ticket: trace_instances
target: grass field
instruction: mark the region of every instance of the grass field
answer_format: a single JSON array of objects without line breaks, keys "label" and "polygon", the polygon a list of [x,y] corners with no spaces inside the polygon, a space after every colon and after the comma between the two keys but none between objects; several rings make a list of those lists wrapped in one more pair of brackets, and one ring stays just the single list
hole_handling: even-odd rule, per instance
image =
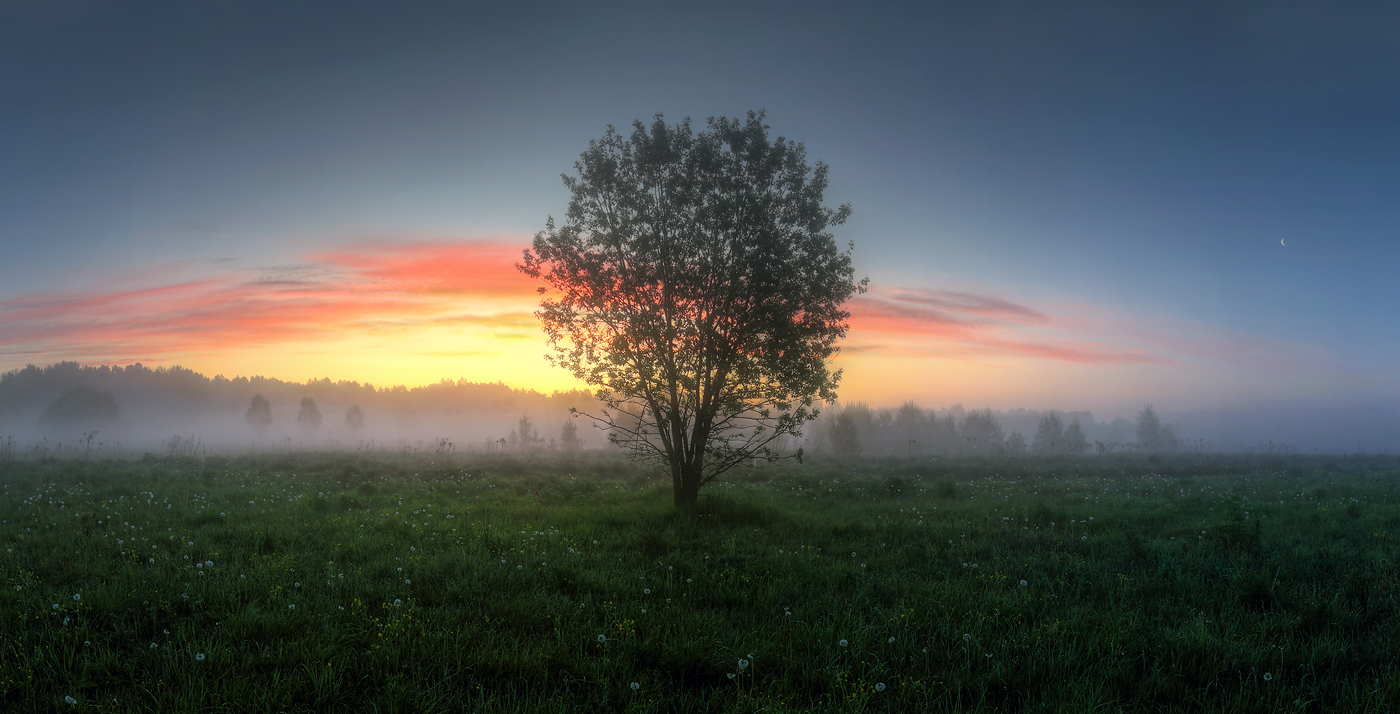
[{"label": "grass field", "polygon": [[1396,620],[1400,461],[1386,457],[1169,457],[975,461],[911,460],[793,465],[744,472],[704,490],[696,514],[677,514],[668,487],[634,466],[595,454],[571,460],[287,453],[234,459],[12,462],[0,468],[0,708],[19,711],[475,711],[494,712],[1083,711],[1393,711],[1400,708],[1400,640]]}]

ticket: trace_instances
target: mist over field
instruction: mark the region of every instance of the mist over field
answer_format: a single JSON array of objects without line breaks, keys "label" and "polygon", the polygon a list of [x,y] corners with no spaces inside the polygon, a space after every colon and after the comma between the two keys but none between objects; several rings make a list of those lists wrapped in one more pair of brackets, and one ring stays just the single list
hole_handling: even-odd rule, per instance
[{"label": "mist over field", "polygon": [[[446,381],[414,389],[325,380],[298,383],[263,377],[211,378],[179,367],[150,369],[138,364],[125,367],[82,367],[70,362],[42,368],[30,367],[0,375],[0,438],[13,437],[19,456],[36,448],[90,451],[105,456],[139,456],[144,452],[234,452],[288,450],[429,450],[486,451],[510,436],[522,416],[530,416],[541,447],[558,438],[570,408],[591,403],[591,395],[582,391],[547,394],[502,385]],[[119,410],[114,416],[83,402],[64,410],[64,395],[86,392],[99,399],[108,394]],[[266,399],[270,423],[249,423],[249,409],[255,394]],[[307,398],[313,400],[320,420],[298,419]],[[603,437],[582,432],[583,445],[601,446]],[[363,418],[358,428],[347,420],[348,412],[357,406]],[[90,445],[85,435],[95,432]]]},{"label": "mist over field", "polygon": [[[570,408],[596,412],[597,402],[584,390],[550,393],[458,380],[410,388],[324,379],[301,383],[263,377],[209,377],[180,367],[84,366],[67,362],[43,367],[31,366],[0,375],[0,435],[12,455],[73,455],[138,457],[145,453],[185,455],[289,450],[515,452],[559,450]],[[1043,421],[1053,415],[1064,428],[1078,422],[1084,438],[1083,454],[1120,453],[1144,449],[1137,432],[1137,414],[1099,415],[1087,410],[985,410],[964,406],[877,406],[851,402],[824,406],[821,417],[805,426],[803,437],[780,445],[790,452],[800,447],[810,456],[919,456],[985,453],[970,444],[968,414],[989,414],[998,433],[992,452],[1010,456],[1065,450],[1035,442]],[[1246,409],[1157,414],[1170,437],[1153,447],[1158,452],[1394,453],[1400,429],[1400,408],[1383,405],[1344,408],[1314,405],[1291,412]],[[577,421],[577,448],[608,448],[607,434],[585,419]],[[844,446],[832,438],[844,413],[856,440]],[[268,421],[260,423],[248,413],[255,394],[266,400]],[[319,421],[303,413],[303,399],[312,399]],[[529,419],[531,434],[520,438],[521,417]],[[349,412],[359,408],[358,426]]]}]

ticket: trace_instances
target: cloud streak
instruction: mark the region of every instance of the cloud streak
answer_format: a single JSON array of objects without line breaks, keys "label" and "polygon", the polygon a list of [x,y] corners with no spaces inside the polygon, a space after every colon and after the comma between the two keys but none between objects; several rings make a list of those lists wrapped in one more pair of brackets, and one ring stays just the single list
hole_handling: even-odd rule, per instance
[{"label": "cloud streak", "polygon": [[225,269],[206,276],[131,289],[36,293],[0,301],[0,354],[72,359],[79,354],[104,361],[126,361],[133,352],[154,357],[274,345],[287,342],[344,338],[349,333],[381,335],[436,326],[516,333],[536,327],[531,313],[535,299],[532,282],[513,268],[521,248],[503,242],[431,243],[364,245],[345,250],[308,255],[297,263],[256,269]]},{"label": "cloud streak", "polygon": [[1039,310],[1000,297],[955,291],[898,288],[857,297],[850,305],[852,339],[858,344],[874,337],[899,346],[891,348],[926,354],[963,355],[1008,355],[1084,364],[1173,364],[1176,360],[1140,349],[1118,347],[1094,340],[1060,335],[1043,335],[1044,328],[1056,328],[1056,320]]}]

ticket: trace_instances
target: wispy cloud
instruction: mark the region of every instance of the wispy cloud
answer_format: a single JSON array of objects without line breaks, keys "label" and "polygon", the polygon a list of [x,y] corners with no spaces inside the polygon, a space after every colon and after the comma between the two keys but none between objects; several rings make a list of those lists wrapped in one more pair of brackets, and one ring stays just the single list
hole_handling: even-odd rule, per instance
[{"label": "wispy cloud", "polygon": [[851,302],[851,336],[857,346],[876,337],[889,345],[883,349],[947,355],[977,355],[1000,354],[1088,364],[1171,364],[1172,358],[1140,349],[1109,344],[1081,335],[1055,334],[1056,320],[1045,312],[1001,297],[958,291],[898,288],[885,291],[873,291]]},{"label": "wispy cloud", "polygon": [[0,352],[13,357],[47,355],[56,360],[85,354],[109,362],[128,361],[134,353],[153,357],[344,337],[349,333],[387,333],[437,326],[507,331],[500,336],[517,339],[521,330],[536,328],[530,311],[534,303],[533,283],[514,269],[521,245],[501,242],[370,243],[345,250],[307,255],[297,262],[243,269],[222,264],[198,277],[124,289],[37,293],[0,300]]}]

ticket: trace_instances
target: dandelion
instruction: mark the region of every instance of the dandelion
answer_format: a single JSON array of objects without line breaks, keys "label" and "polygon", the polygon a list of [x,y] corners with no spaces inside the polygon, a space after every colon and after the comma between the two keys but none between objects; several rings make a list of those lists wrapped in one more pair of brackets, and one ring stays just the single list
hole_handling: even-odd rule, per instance
[{"label": "dandelion", "polygon": [[886,687],[885,683],[878,683],[874,686],[877,692],[881,692],[885,691]]},{"label": "dandelion", "polygon": [[1272,677],[1271,673],[1266,672],[1264,675],[1264,680],[1267,681],[1271,681]]},{"label": "dandelion", "polygon": [[205,659],[205,655],[201,653],[195,655],[196,662],[197,661],[202,661]]},{"label": "dandelion", "polygon": [[737,676],[733,673],[729,673],[728,672],[727,677],[732,680]]},{"label": "dandelion", "polygon": [[195,544],[192,542],[193,541],[189,542],[188,543],[189,546],[193,546]]},{"label": "dandelion", "polygon": [[839,646],[844,647],[848,646],[848,641],[845,639],[843,639],[839,641]]},{"label": "dandelion", "polygon": [[895,642],[895,637],[890,637],[888,640],[888,642],[892,644],[893,643]]},{"label": "dandelion", "polygon": [[1087,541],[1087,536],[1081,536],[1081,540],[1083,541]]},{"label": "dandelion", "polygon": [[57,610],[59,607],[60,606],[56,603],[55,602],[52,606],[52,609]]},{"label": "dandelion", "polygon": [[406,579],[405,582],[406,586],[408,584],[411,584],[411,580],[410,579]]},{"label": "dandelion", "polygon": [[158,648],[158,646],[155,642],[150,644],[150,650],[154,650]]},{"label": "dandelion", "polygon": [[965,633],[963,636],[963,640],[966,642],[970,642],[971,636],[970,634]]},{"label": "dandelion", "polygon": [[72,598],[75,601],[80,601],[81,599],[81,595],[79,594],[74,594]]},{"label": "dandelion", "polygon": [[211,567],[214,565],[211,559],[204,562],[206,566]]},{"label": "dandelion", "polygon": [[1028,586],[1028,582],[1024,579],[1020,581],[1020,586],[1024,587]]},{"label": "dandelion", "polygon": [[393,603],[396,607],[401,605],[402,601],[403,600],[397,599],[395,599],[394,603]]},{"label": "dandelion", "polygon": [[597,636],[597,641],[601,643],[606,641],[607,637],[601,634]]},{"label": "dandelion", "polygon": [[744,659],[739,659],[738,662],[737,668],[741,671],[747,668],[750,662]]},{"label": "dandelion", "polygon": [[923,654],[927,654],[928,652],[927,648],[923,648],[922,651]]},{"label": "dandelion", "polygon": [[644,594],[645,594],[649,595],[651,591],[649,590],[651,589],[644,589]]},{"label": "dandelion", "polygon": [[630,685],[631,689],[635,691],[639,689],[640,688],[640,684],[636,682],[632,682]]},{"label": "dandelion", "polygon": [[291,604],[287,607],[290,609],[295,609],[296,604]]},{"label": "dandelion", "polygon": [[65,702],[71,705],[75,705],[79,702],[71,696],[65,696]]}]

